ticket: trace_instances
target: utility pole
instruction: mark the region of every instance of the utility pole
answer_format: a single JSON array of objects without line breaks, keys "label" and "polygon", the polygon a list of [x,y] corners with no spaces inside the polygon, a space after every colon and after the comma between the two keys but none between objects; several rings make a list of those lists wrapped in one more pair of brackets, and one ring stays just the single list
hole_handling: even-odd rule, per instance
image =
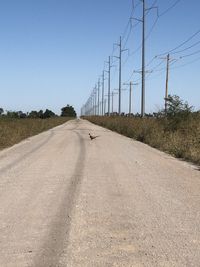
[{"label": "utility pole", "polygon": [[108,72],[108,116],[110,116],[110,81],[111,67],[111,58],[109,55],[109,61],[107,62],[108,64],[108,71],[105,72]]},{"label": "utility pole", "polygon": [[142,35],[142,86],[141,103],[141,116],[144,117],[145,115],[145,29],[146,17],[145,0],[142,0],[143,4],[143,17],[142,22],[143,26]]},{"label": "utility pole", "polygon": [[113,114],[113,110],[114,98],[114,92],[112,92],[112,116]]},{"label": "utility pole", "polygon": [[145,70],[145,39],[146,21],[146,11],[148,11],[152,9],[157,9],[157,17],[158,15],[158,7],[154,6],[153,6],[150,8],[146,8],[146,0],[139,0],[142,2],[143,6],[143,12],[142,19],[132,18],[130,19],[134,19],[142,23],[142,67],[141,71],[136,71],[134,72],[138,72],[142,74],[142,80],[141,97],[141,117],[144,117],[145,115],[145,74],[147,73]]},{"label": "utility pole", "polygon": [[167,107],[168,91],[169,75],[170,63],[174,61],[176,61],[179,59],[174,59],[170,58],[170,54],[168,54],[167,57],[159,57],[159,59],[165,60],[167,61],[166,66],[166,76],[165,91],[165,99],[164,97],[165,103],[165,115],[167,112],[167,108],[169,107]]},{"label": "utility pole", "polygon": [[104,99],[104,114],[106,114],[106,99]]},{"label": "utility pole", "polygon": [[122,49],[122,39],[120,35],[120,40],[118,44],[115,44],[119,46],[119,57],[115,56],[115,57],[119,59],[119,89],[118,94],[119,92],[119,99],[118,110],[119,116],[121,113],[121,93],[122,89],[121,87],[122,67],[122,52],[127,51],[127,49]]},{"label": "utility pole", "polygon": [[92,117],[93,113],[93,98],[92,100],[93,97],[91,92],[91,98],[90,96],[91,100],[90,99],[91,103],[90,101],[91,108],[90,106],[91,111],[90,109],[90,114]]},{"label": "utility pole", "polygon": [[94,89],[95,99],[95,117],[97,114],[97,89],[96,84]]},{"label": "utility pole", "polygon": [[121,35],[120,37],[120,41],[119,46],[120,50],[119,59],[119,103],[118,112],[120,116],[121,113],[121,64],[122,50],[122,46]]},{"label": "utility pole", "polygon": [[131,115],[132,105],[132,88],[134,85],[138,85],[138,83],[133,83],[131,80],[130,83],[124,83],[124,85],[129,85],[129,117]]},{"label": "utility pole", "polygon": [[129,95],[129,116],[131,116],[131,109],[132,95],[132,83],[130,80],[130,84]]},{"label": "utility pole", "polygon": [[[145,115],[145,73],[146,75],[145,66],[145,39],[146,21],[146,11],[153,9],[157,9],[157,13],[158,11],[158,7],[153,6],[150,8],[146,8],[146,0],[141,0],[143,4],[143,17],[141,21],[142,21],[142,86],[141,103],[141,116],[144,117]],[[158,17],[158,12],[157,15]]]},{"label": "utility pole", "polygon": [[108,116],[110,116],[110,81],[111,67],[111,58],[109,55],[109,70],[108,85]]},{"label": "utility pole", "polygon": [[113,92],[115,91],[113,91],[111,95],[112,95],[112,115],[114,111],[114,95],[118,94]]},{"label": "utility pole", "polygon": [[166,77],[166,81],[165,96],[165,114],[167,114],[167,106],[168,92],[168,87],[169,73],[169,68],[170,56],[168,53],[167,58],[167,62]]},{"label": "utility pole", "polygon": [[91,116],[91,95],[89,98],[89,116]]},{"label": "utility pole", "polygon": [[97,107],[98,115],[100,115],[100,79],[98,79],[98,106]]},{"label": "utility pole", "polygon": [[93,104],[92,103],[93,107],[93,111],[92,114],[94,117],[95,113],[95,93],[93,88],[92,96],[92,100]]},{"label": "utility pole", "polygon": [[104,76],[104,72],[103,70],[102,79],[102,117],[104,114],[104,80],[105,80]]}]

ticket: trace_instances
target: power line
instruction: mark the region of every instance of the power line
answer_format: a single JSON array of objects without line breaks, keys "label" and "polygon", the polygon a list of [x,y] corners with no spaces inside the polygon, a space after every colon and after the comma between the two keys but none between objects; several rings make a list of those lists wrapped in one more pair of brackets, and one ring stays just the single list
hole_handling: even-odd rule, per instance
[{"label": "power line", "polygon": [[[140,22],[138,22],[134,25],[132,25],[132,21],[134,12],[137,7],[141,4],[141,1],[139,2],[138,3],[134,8],[134,4],[133,7],[133,9],[130,17],[129,18],[128,24],[127,25],[127,29],[129,25],[129,31],[125,42],[124,43],[124,47],[125,47],[130,37],[131,33],[134,27],[135,28],[138,24],[139,26]],[[125,38],[126,37],[122,35],[122,42]]]},{"label": "power line", "polygon": [[[130,35],[132,31],[132,29],[136,27],[136,26],[140,24],[141,21],[136,21],[138,22],[134,25],[131,25],[131,27],[129,31],[129,33],[125,42],[124,47],[125,47],[130,37]],[[130,57],[134,54],[139,50],[142,48],[142,44],[140,44],[140,46],[134,51],[130,54],[129,54],[127,58],[123,64],[123,65],[127,62],[129,57]],[[147,39],[153,30],[153,29],[155,26],[158,20],[158,15],[157,18],[152,27],[150,30],[150,31],[147,35],[147,37],[145,37],[145,41]],[[150,9],[154,8],[154,6],[157,2],[157,0],[155,0],[150,8],[149,7],[146,13],[147,16],[150,11]],[[132,17],[130,17],[129,21],[131,22],[134,18]],[[139,4],[138,2],[138,4],[137,7]]]},{"label": "power line", "polygon": [[167,13],[177,5],[181,0],[177,0],[173,5],[168,8],[160,14],[159,13],[159,17],[160,17],[166,14]]},{"label": "power line", "polygon": [[130,28],[136,27],[132,25],[131,22],[132,17],[136,9],[141,3],[140,0],[135,6],[133,1],[132,4],[132,8],[130,16],[128,22],[122,35],[122,42],[124,40],[126,32],[130,25]]},{"label": "power line", "polygon": [[[165,10],[159,14],[157,12],[157,16],[150,29],[147,35],[145,34],[144,27],[144,19],[148,14],[150,10],[157,7],[153,6],[157,3],[157,0],[154,1],[150,8],[146,9],[145,6],[145,0],[138,0],[138,2],[135,6],[134,0],[132,0],[132,7],[130,16],[122,35],[120,42],[120,52],[126,46],[131,36],[133,29],[143,21],[143,39],[142,44],[130,53],[129,52],[127,57],[123,63],[123,67],[126,64],[130,57],[131,57],[142,48],[143,52],[142,61],[142,95],[141,115],[145,112],[144,108],[145,104],[144,96],[145,92],[145,77],[149,80],[149,76],[151,76],[153,72],[161,72],[167,69],[165,68],[158,68],[163,62],[163,61],[153,67],[152,72],[146,77],[146,73],[145,68],[153,63],[158,56],[162,56],[170,53],[172,55],[176,54],[180,54],[186,51],[191,49],[200,44],[200,40],[184,48],[184,46],[196,37],[200,33],[200,29],[194,33],[181,43],[174,48],[166,52],[154,57],[145,65],[145,58],[144,43],[149,37],[153,31],[160,17],[164,16],[167,13],[175,7],[182,0],[177,0],[170,6]],[[137,7],[141,5],[143,3],[143,18],[134,25],[132,23],[134,13]],[[97,98],[97,87],[94,95],[92,94],[84,106],[85,109],[87,109],[87,113],[91,113],[90,109],[88,110],[88,106],[90,107],[90,103],[93,99]],[[188,58],[196,55],[200,53],[200,49],[196,51],[191,51],[191,53],[185,54],[179,57],[179,59]],[[117,47],[113,45],[112,53],[109,59],[110,63],[110,67],[108,72],[110,72],[111,64],[115,63],[115,60],[113,60]],[[175,69],[183,67],[193,63],[200,60],[200,57],[184,64],[176,66],[169,69]],[[109,82],[108,86],[110,92],[110,83],[114,78],[117,71],[121,72],[121,61],[119,68],[116,68],[111,80],[109,76]],[[133,71],[130,76],[130,78],[125,82],[131,82],[132,78],[136,71]],[[110,114],[110,94],[109,94],[108,105],[108,109]],[[103,114],[103,109],[105,109],[105,105],[102,104],[102,116]],[[119,103],[120,110],[121,112],[121,100]],[[121,84],[121,75],[119,75],[120,84]],[[174,61],[170,66],[175,63],[178,61]],[[134,82],[140,81],[140,78],[135,81]],[[168,59],[168,68],[170,63]],[[96,104],[95,107],[95,113],[97,113],[96,110]],[[103,97],[101,102],[104,103]],[[119,100],[120,98],[120,91],[119,93]],[[119,92],[120,90],[120,86],[119,84]],[[120,55],[118,59],[122,56]],[[139,72],[141,73],[141,69]],[[145,17],[144,15],[145,11]]]},{"label": "power line", "polygon": [[200,33],[200,30],[197,31],[193,34],[185,41],[180,44],[174,48],[166,52],[160,54],[157,56],[162,56],[167,54],[170,53],[171,53],[181,47],[187,43]]},{"label": "power line", "polygon": [[199,50],[197,51],[196,51],[192,53],[185,55],[184,55],[179,58],[184,58],[192,56],[196,54],[200,53],[200,50]]},{"label": "power line", "polygon": [[[150,30],[145,38],[145,40],[147,40],[151,34],[155,27],[160,17],[164,15],[177,5],[181,0],[177,0],[172,6],[167,9],[162,13],[161,14],[157,14],[157,17]],[[122,64],[125,65],[129,58],[130,57],[132,56],[142,48],[142,44],[139,45],[141,46],[138,46],[131,54],[130,52],[126,59],[124,63]],[[154,1],[154,2],[151,7],[150,9],[152,9],[156,3],[158,1]],[[163,53],[163,55],[168,53],[168,52],[172,52],[170,51],[169,51],[165,53]],[[140,23],[138,22],[135,24],[137,25]],[[150,11],[147,11],[147,15],[148,13]],[[126,42],[127,44],[128,39]],[[130,32],[131,34],[131,31]]]},{"label": "power line", "polygon": [[[131,24],[131,19],[134,13],[134,12],[136,9],[141,3],[139,1],[137,5],[134,5],[134,2],[132,2],[132,8],[130,16],[127,24],[123,32],[122,37],[122,41],[123,41],[126,35],[126,33],[129,27],[130,27],[127,39],[125,43],[127,43],[130,36],[130,34],[132,30],[132,28],[133,28],[137,25],[133,26]],[[113,51],[112,49],[111,57],[113,57],[114,53],[116,49],[116,48],[113,44]]]},{"label": "power line", "polygon": [[[164,72],[165,72],[166,68],[162,68],[162,69],[152,71],[154,72],[152,73],[151,73],[147,76],[146,80],[149,81],[161,76]],[[173,70],[185,67],[185,66],[190,65],[198,61],[200,61],[200,57],[197,58],[191,61],[181,65],[176,66],[171,68],[171,70]],[[154,75],[152,74],[156,72],[162,72],[160,73],[159,74],[154,76]],[[174,65],[177,61],[175,61],[170,65]],[[148,77],[152,76],[151,77],[151,78]]]},{"label": "power line", "polygon": [[200,57],[197,58],[189,62],[182,65],[177,66],[172,68],[172,69],[176,69],[181,68],[194,63],[200,60]]},{"label": "power line", "polygon": [[177,54],[183,52],[192,48],[199,44],[200,44],[200,41],[197,42],[190,46],[186,48],[172,53],[173,54]]},{"label": "power line", "polygon": [[[142,44],[141,44],[131,53],[129,53],[127,57],[123,63],[123,65],[125,65],[130,57],[131,57],[142,48]],[[148,39],[151,34],[157,23],[159,18],[158,19],[158,15],[150,30],[146,36],[145,39],[145,41]],[[139,25],[139,22],[138,23]]]},{"label": "power line", "polygon": [[[158,67],[164,63],[165,59],[161,59],[163,60],[151,70],[153,71],[150,73],[149,74],[147,78],[152,75],[154,74],[152,73],[158,72],[162,72],[166,70],[166,67],[165,67],[158,69],[156,68]],[[179,59],[174,59],[172,63],[172,61],[170,62],[170,66],[174,65],[178,60]]]}]

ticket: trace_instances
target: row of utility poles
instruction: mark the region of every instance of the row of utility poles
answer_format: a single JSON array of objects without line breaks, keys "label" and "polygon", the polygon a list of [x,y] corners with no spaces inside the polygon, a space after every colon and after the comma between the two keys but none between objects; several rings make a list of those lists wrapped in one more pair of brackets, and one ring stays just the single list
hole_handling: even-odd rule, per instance
[{"label": "row of utility poles", "polygon": [[[113,114],[114,110],[114,97],[115,95],[119,95],[119,92],[117,92],[111,91],[113,92],[109,94],[111,95],[104,95],[104,83],[102,80],[102,95],[100,98],[100,80],[98,82],[98,86],[95,86],[90,97],[87,101],[85,105],[82,107],[81,111],[81,115],[93,116],[100,116],[109,115]],[[129,111],[129,115],[133,114],[132,113],[132,95],[133,87],[134,85],[138,85],[138,83],[134,83],[131,81],[128,83],[124,83],[124,85],[128,85],[129,87],[129,100],[128,98],[129,105],[128,109]],[[111,104],[108,108],[108,114],[106,111],[106,104],[107,102],[105,97],[108,97],[108,103],[111,102]],[[102,98],[101,102],[100,99],[102,96]],[[117,91],[119,90],[117,89],[116,89]],[[104,79],[104,74],[103,77]]]},{"label": "row of utility poles", "polygon": [[[103,70],[101,87],[99,78],[97,85],[93,89],[91,94],[89,98],[85,104],[81,109],[81,115],[90,116],[102,115],[102,116],[106,115],[111,116],[111,110],[114,111],[113,109],[114,95],[117,93],[111,92],[111,69],[113,66],[111,62],[111,57],[109,56],[107,64],[108,64],[108,70]],[[145,76],[147,72],[145,68],[145,39],[146,17],[146,12],[152,9],[158,7],[152,7],[147,9],[146,6],[145,0],[141,0],[143,5],[142,19],[135,19],[142,23],[142,64],[140,74],[141,72],[141,117],[145,117]],[[121,115],[122,111],[121,108],[122,90],[122,53],[128,50],[126,49],[122,49],[122,40],[121,36],[118,44],[114,44],[119,47],[119,56],[113,56],[119,60],[119,84],[117,89],[118,93],[118,115]],[[165,97],[165,111],[167,111],[168,86],[169,67],[170,59],[169,53],[166,58],[167,62],[166,80]],[[124,82],[124,85],[129,85],[129,115],[133,114],[132,113],[132,96],[133,86],[138,85],[138,84],[131,81],[128,84]],[[107,73],[108,87],[107,95],[105,95],[105,73]],[[101,102],[100,99],[100,86],[101,88]],[[106,101],[107,103],[107,111],[106,108]],[[136,18],[130,18],[131,20]],[[105,96],[107,98],[107,102],[106,100]],[[110,104],[112,100],[112,105]]]}]

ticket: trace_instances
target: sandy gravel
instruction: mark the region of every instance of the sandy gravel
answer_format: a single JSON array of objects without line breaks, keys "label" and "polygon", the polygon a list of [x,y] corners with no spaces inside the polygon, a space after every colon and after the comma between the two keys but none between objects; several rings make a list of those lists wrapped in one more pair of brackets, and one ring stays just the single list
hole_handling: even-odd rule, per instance
[{"label": "sandy gravel", "polygon": [[[0,152],[0,267],[23,267],[27,266],[42,267],[96,267],[111,266],[141,267],[145,266],[174,267],[200,267],[200,171],[195,167],[145,145],[82,120],[74,120],[34,137],[30,138],[15,146]],[[100,136],[91,142],[88,132]]]}]

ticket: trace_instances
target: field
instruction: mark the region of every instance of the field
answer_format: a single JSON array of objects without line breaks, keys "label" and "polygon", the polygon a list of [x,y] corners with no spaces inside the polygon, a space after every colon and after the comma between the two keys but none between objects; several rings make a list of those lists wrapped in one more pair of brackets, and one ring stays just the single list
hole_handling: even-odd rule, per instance
[{"label": "field", "polygon": [[200,164],[200,113],[192,113],[185,118],[177,117],[169,119],[165,118],[159,118],[149,117],[145,118],[135,117],[131,118],[125,117],[101,117],[96,116],[86,117],[86,119],[94,123],[134,139],[145,143],[153,147],[169,153],[178,158],[182,158],[197,164]]},{"label": "field", "polygon": [[57,117],[46,119],[33,119],[29,118],[23,119],[16,119],[6,118],[2,117],[1,119],[0,117],[0,149],[2,149],[13,145],[28,137],[38,134],[49,129],[64,123],[70,119],[71,118],[61,117]]}]

